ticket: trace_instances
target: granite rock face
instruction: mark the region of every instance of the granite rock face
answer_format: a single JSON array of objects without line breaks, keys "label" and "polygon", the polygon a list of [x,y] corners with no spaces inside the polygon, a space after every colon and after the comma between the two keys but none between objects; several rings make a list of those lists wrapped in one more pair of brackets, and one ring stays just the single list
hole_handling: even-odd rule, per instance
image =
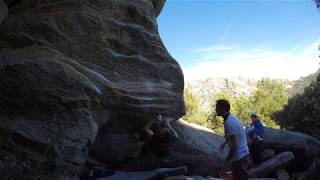
[{"label": "granite rock face", "polygon": [[[20,1],[5,1],[11,6],[9,15],[0,27],[0,118],[1,138],[3,142],[0,147],[0,152],[15,160],[0,159],[0,172],[7,172],[2,177],[10,177],[18,174],[6,170],[15,166],[18,172],[30,173],[32,177],[48,179],[47,174],[54,179],[70,179],[77,178],[78,166],[86,162],[88,151],[95,140],[98,133],[103,128],[104,133],[127,135],[138,133],[154,118],[160,114],[172,120],[180,118],[185,112],[183,97],[184,84],[182,71],[179,65],[170,55],[164,46],[159,36],[156,19],[164,4],[164,0],[88,0],[84,1],[72,0],[65,1],[55,0],[24,0]],[[23,159],[18,161],[18,153],[24,154]],[[130,151],[126,146],[122,146],[117,150],[121,151],[125,148]],[[31,173],[34,169],[38,169],[36,174]],[[9,165],[12,161],[18,163]]]},{"label": "granite rock face", "polygon": [[17,3],[21,2],[23,0],[3,0],[9,7],[12,6]]},{"label": "granite rock face", "polygon": [[174,165],[179,166],[187,165],[190,174],[193,175],[212,176],[217,177],[218,172],[225,160],[227,156],[227,150],[220,152],[220,145],[224,142],[224,138],[221,136],[216,134],[210,129],[194,124],[179,120],[173,124],[174,129],[178,132],[179,138],[177,142],[173,144],[172,153],[168,161]]},{"label": "granite rock face", "polygon": [[1,25],[3,20],[7,17],[8,13],[8,9],[7,4],[4,3],[3,0],[0,0],[0,27]]}]

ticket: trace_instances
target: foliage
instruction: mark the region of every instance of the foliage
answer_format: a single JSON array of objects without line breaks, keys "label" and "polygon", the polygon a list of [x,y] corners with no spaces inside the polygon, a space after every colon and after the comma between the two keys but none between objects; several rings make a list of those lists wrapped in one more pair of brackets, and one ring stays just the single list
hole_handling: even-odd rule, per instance
[{"label": "foliage", "polygon": [[[314,136],[320,140],[320,131],[319,133],[320,125],[320,68],[316,73],[311,75],[306,78],[308,84],[311,79],[313,82],[308,86],[303,86],[306,84],[302,84],[302,87],[305,87],[303,93],[298,93],[293,97],[289,99],[288,103],[283,110],[275,113],[273,115],[278,121],[281,127],[289,130],[298,131]],[[314,0],[318,8],[320,8],[320,0]],[[317,76],[317,79],[313,81],[314,76]],[[319,48],[320,51],[320,45]]]},{"label": "foliage", "polygon": [[317,80],[315,81],[309,86],[305,89],[303,94],[299,94],[289,100],[288,104],[284,107],[283,111],[280,111],[274,114],[280,125],[283,128],[295,131],[298,131],[312,135],[320,139],[320,131],[319,133],[320,125],[320,76],[319,74]]},{"label": "foliage", "polygon": [[182,118],[188,122],[198,124],[206,127],[210,127],[210,125],[207,120],[207,114],[201,108],[200,104],[199,99],[190,89],[186,88],[185,87],[184,93],[184,97],[186,108],[186,115]]},{"label": "foliage", "polygon": [[258,82],[257,89],[251,96],[241,96],[234,99],[231,94],[224,92],[219,93],[213,96],[211,103],[212,108],[208,119],[212,124],[214,130],[219,133],[223,133],[223,120],[216,116],[215,109],[215,104],[216,100],[221,99],[225,99],[229,101],[231,106],[231,113],[237,116],[242,122],[246,127],[250,122],[250,115],[256,112],[260,119],[265,125],[270,127],[277,128],[278,126],[276,123],[275,119],[271,117],[271,114],[282,109],[287,102],[288,98],[285,94],[285,90],[283,85],[279,82],[267,79],[263,79]]},{"label": "foliage", "polygon": [[212,109],[208,118],[208,122],[209,120],[212,124],[212,127],[215,132],[219,134],[223,134],[223,118],[216,115],[215,108],[215,102],[219,99],[225,99],[229,101],[231,106],[231,113],[235,115],[241,119],[244,125],[247,125],[249,121],[247,120],[250,116],[252,113],[252,106],[248,97],[246,97],[242,96],[238,98],[234,98],[229,94],[225,92],[221,92],[213,96],[212,101],[211,99],[212,105]]},{"label": "foliage", "polygon": [[[218,117],[215,110],[215,104],[216,100],[221,99],[225,99],[232,103],[232,98],[229,94],[225,92],[220,92],[222,93],[218,93],[213,96],[211,101],[213,104],[211,109],[212,109],[209,113],[208,120],[211,124],[211,126],[215,132],[219,134],[223,134],[224,133],[223,124],[223,119],[222,117]],[[233,106],[233,104],[229,104],[231,105],[232,108]]]},{"label": "foliage", "polygon": [[257,89],[254,93],[251,98],[251,102],[253,105],[253,112],[256,112],[261,121],[267,126],[272,127],[277,127],[276,121],[271,116],[272,113],[282,110],[283,106],[287,103],[288,99],[288,98],[285,94],[284,86],[282,84],[272,80],[268,79],[264,79],[258,82]]},{"label": "foliage", "polygon": [[185,101],[187,110],[187,114],[184,118],[186,121],[202,125],[208,127],[212,128],[217,133],[223,134],[223,119],[217,116],[215,110],[215,104],[216,100],[221,99],[225,99],[229,101],[231,106],[231,113],[237,116],[242,122],[246,127],[250,122],[250,115],[255,112],[259,117],[262,122],[267,126],[275,128],[279,127],[277,126],[275,119],[270,115],[276,112],[282,110],[283,106],[287,103],[288,99],[285,93],[284,85],[274,80],[265,79],[261,79],[258,83],[256,91],[249,96],[243,96],[237,97],[233,96],[232,91],[228,91],[226,90],[219,93],[213,95],[210,101],[211,103],[211,108],[209,112],[204,112],[201,108],[198,97],[192,93],[190,89],[186,88],[184,94]]},{"label": "foliage", "polygon": [[247,126],[251,122],[250,117],[252,115],[254,107],[250,96],[248,97],[242,96],[237,98],[236,97],[233,109],[235,109],[235,114],[238,118],[242,120],[243,125]]},{"label": "foliage", "polygon": [[288,93],[289,97],[292,97],[298,94],[302,94],[303,93],[305,88],[311,84],[311,83],[317,79],[318,74],[320,74],[320,68],[318,71],[307,76],[303,77],[302,77],[294,82],[293,86],[292,88],[288,90]]}]

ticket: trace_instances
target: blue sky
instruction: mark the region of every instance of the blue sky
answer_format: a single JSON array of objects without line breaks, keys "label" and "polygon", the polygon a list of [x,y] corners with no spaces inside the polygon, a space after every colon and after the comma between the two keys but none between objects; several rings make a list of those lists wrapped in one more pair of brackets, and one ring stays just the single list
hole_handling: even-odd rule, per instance
[{"label": "blue sky", "polygon": [[258,79],[263,77],[293,79],[310,74],[318,69],[320,60],[318,57],[320,53],[317,49],[320,43],[320,11],[316,9],[314,2],[311,0],[167,0],[163,10],[158,19],[158,24],[161,37],[166,47],[174,58],[179,62],[184,72],[186,80],[203,79],[210,77],[223,77],[244,76]]}]

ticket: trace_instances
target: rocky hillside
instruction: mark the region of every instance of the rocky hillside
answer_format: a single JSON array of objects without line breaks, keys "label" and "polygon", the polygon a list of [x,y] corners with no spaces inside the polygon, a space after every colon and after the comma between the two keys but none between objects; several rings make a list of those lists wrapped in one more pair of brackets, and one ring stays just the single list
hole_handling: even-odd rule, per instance
[{"label": "rocky hillside", "polygon": [[[209,104],[210,100],[214,94],[218,93],[223,92],[230,94],[234,98],[241,96],[247,96],[256,90],[256,85],[257,87],[258,80],[250,78],[242,77],[236,77],[232,78],[210,78],[203,80],[199,80],[186,82],[186,88],[190,88],[193,92],[199,96],[200,102],[203,108],[206,110],[209,108]],[[301,94],[304,90],[304,88],[308,86],[311,82],[316,80],[317,76],[320,72],[320,68],[318,71],[309,75],[294,81],[278,79],[274,79],[281,83],[285,86],[286,93],[290,98],[297,94]]]},{"label": "rocky hillside", "polygon": [[311,84],[311,82],[316,80],[318,75],[319,73],[320,75],[320,68],[318,71],[307,76],[303,77],[302,77],[299,79],[293,82],[293,84],[292,88],[289,89],[288,93],[290,97],[293,97],[294,95],[303,93],[304,89]]},{"label": "rocky hillside", "polygon": [[[227,93],[233,97],[235,98],[241,96],[248,96],[253,92],[256,90],[256,85],[257,87],[258,80],[244,77],[236,77],[232,78],[209,78],[205,80],[192,81],[186,82],[186,88],[190,88],[193,92],[199,96],[200,102],[203,108],[206,110],[209,108],[210,100],[212,96],[218,93],[223,92]],[[293,81],[285,80],[276,80],[276,81],[283,83],[287,91],[291,90],[293,87],[294,82]]]}]

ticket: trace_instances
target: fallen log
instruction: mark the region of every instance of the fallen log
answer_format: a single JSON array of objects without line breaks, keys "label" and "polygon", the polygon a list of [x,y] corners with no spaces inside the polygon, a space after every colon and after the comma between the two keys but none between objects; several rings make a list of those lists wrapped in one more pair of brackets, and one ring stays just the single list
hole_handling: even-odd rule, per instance
[{"label": "fallen log", "polygon": [[251,176],[252,178],[261,177],[267,177],[271,174],[276,172],[278,169],[283,168],[290,162],[294,159],[295,155],[291,152],[283,152],[264,162],[256,167],[249,169],[248,173],[250,178]]}]

